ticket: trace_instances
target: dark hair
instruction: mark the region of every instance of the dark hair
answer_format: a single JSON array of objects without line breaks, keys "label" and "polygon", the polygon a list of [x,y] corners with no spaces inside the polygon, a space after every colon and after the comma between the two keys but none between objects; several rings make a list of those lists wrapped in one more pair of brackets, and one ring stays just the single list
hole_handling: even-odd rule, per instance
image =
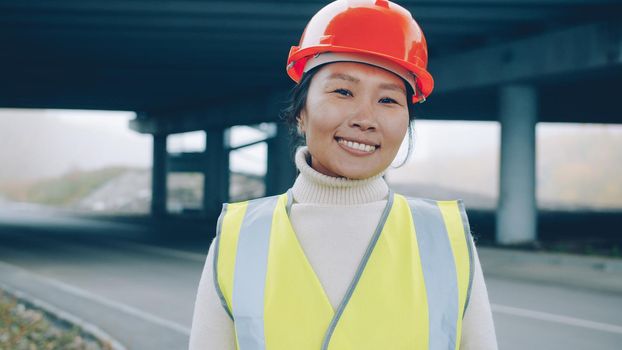
[{"label": "dark hair", "polygon": [[[281,112],[279,117],[288,125],[292,142],[292,150],[305,144],[305,140],[298,132],[298,117],[305,106],[309,88],[312,78],[318,71],[322,64],[303,74],[298,84],[293,87],[290,93],[290,97],[286,107]],[[415,118],[415,104],[412,103],[411,97],[414,93],[412,88],[409,83],[402,79],[406,88],[407,98],[407,106],[409,115],[408,134],[408,153],[405,159],[398,167],[403,166],[410,157],[413,146],[413,125]]]}]

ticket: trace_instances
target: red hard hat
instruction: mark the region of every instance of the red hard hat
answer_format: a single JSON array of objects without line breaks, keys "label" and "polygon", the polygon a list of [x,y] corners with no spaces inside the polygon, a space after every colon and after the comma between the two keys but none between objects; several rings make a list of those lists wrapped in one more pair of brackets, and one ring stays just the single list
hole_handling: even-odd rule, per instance
[{"label": "red hard hat", "polygon": [[291,47],[287,62],[287,73],[296,83],[300,81],[307,62],[312,57],[326,52],[360,54],[388,60],[393,65],[397,64],[415,76],[413,103],[422,101],[432,92],[434,84],[433,78],[427,70],[427,44],[422,31],[408,10],[392,2],[385,0],[338,0],[329,4],[316,13],[306,26],[299,45]]}]

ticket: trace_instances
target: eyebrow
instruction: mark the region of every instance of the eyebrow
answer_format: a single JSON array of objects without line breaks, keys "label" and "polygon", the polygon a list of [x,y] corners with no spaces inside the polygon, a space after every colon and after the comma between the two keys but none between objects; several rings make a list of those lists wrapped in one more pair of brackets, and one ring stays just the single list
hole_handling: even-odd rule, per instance
[{"label": "eyebrow", "polygon": [[406,90],[402,87],[396,84],[390,83],[384,83],[380,85],[381,90],[382,89],[393,90],[404,92],[402,93],[406,94]]},{"label": "eyebrow", "polygon": [[339,79],[357,83],[361,81],[359,79],[347,74],[341,73],[333,73],[326,79]]},{"label": "eyebrow", "polygon": [[[332,73],[332,74],[328,76],[327,80],[336,79],[344,80],[349,81],[355,83],[359,83],[360,81],[361,80],[357,78],[347,74],[341,73]],[[392,83],[383,83],[378,86],[382,89],[393,90],[400,91],[406,94],[406,90],[402,87],[396,84]]]}]

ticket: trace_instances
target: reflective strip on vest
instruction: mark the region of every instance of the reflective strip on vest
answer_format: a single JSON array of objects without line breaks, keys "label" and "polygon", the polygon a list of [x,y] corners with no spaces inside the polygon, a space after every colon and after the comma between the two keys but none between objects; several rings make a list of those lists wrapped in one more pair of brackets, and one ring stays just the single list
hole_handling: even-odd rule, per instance
[{"label": "reflective strip on vest", "polygon": [[465,266],[469,272],[471,263],[455,266],[458,261],[463,261],[464,257],[454,258],[455,253],[462,254],[471,250],[465,250],[467,242],[463,228],[460,212],[462,205],[461,201],[436,201],[418,198],[409,200],[412,215],[415,227],[424,274],[428,299],[430,330],[430,349],[458,349],[464,308],[459,308],[458,305],[464,305],[466,290],[469,286],[469,274],[466,275],[467,280],[460,283],[461,288],[458,288],[458,279],[464,279]]},{"label": "reflective strip on vest", "polygon": [[333,309],[294,232],[288,213],[288,194],[225,205],[219,219],[215,261],[215,281],[224,306],[234,321],[237,348],[241,350],[343,350],[354,349],[361,350],[385,348],[400,349],[433,349],[454,350],[459,348],[463,316],[472,282],[472,263],[471,238],[465,210],[461,200],[439,201],[418,198],[410,199],[391,193],[386,208],[351,284],[337,310]]}]

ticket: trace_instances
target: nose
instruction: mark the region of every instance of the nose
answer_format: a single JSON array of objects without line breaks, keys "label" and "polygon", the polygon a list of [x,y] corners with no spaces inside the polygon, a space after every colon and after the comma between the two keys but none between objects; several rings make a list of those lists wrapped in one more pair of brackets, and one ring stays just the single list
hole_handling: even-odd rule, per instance
[{"label": "nose", "polygon": [[349,122],[349,126],[359,128],[361,131],[374,130],[377,128],[377,121],[375,117],[374,108],[369,104],[364,103],[360,103],[357,107],[353,112]]}]

